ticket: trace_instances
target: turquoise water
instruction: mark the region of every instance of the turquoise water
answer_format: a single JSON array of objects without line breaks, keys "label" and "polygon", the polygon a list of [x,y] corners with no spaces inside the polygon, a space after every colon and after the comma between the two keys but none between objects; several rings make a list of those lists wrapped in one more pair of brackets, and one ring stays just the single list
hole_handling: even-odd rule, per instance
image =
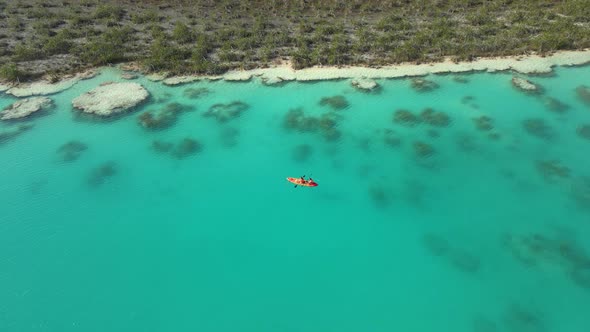
[{"label": "turquoise water", "polygon": [[[171,87],[139,77],[137,81],[150,92],[150,100],[125,116],[109,121],[78,117],[70,100],[106,81],[124,81],[113,68],[51,97],[57,106],[44,115],[20,122],[0,124],[0,132],[27,123],[35,127],[0,144],[0,212],[0,331],[478,331],[586,331],[590,325],[590,185],[583,180],[590,175],[590,142],[576,133],[578,126],[590,123],[590,108],[576,96],[575,87],[590,84],[590,66],[574,68],[556,68],[554,76],[528,77],[545,89],[542,95],[528,95],[511,86],[512,73],[427,76],[441,87],[429,92],[416,92],[408,79],[379,80],[379,93],[357,92],[347,80],[265,86],[257,80],[250,82],[206,81]],[[284,126],[289,110],[299,108],[309,117],[332,114],[341,137],[325,140],[322,130],[304,133]],[[137,123],[140,113],[163,108],[172,102],[188,106],[172,127],[150,131]],[[450,125],[438,127],[423,123],[410,127],[393,121],[395,111],[403,108],[416,114],[429,107],[450,117]],[[198,141],[202,149],[181,159],[152,148],[153,141],[177,143],[186,137]],[[203,116],[213,104],[241,101],[249,108],[225,123]],[[557,160],[570,171],[562,177],[544,178],[537,161]],[[543,139],[524,130],[523,120],[539,118],[551,128],[552,136]],[[64,161],[58,149],[69,141],[81,141],[86,147],[72,160]],[[284,178],[311,175],[320,185],[315,188],[292,187]],[[349,107],[335,110],[319,101],[331,96],[343,96]],[[472,118],[485,115],[494,120],[491,132],[478,131]],[[570,106],[564,113],[552,112],[543,102],[550,96]],[[423,141],[435,150],[431,156],[417,156],[412,143]],[[211,92],[191,99],[184,94],[187,89],[206,88]],[[17,99],[0,94],[0,109]],[[536,235],[536,245],[522,245],[524,238]],[[107,162],[106,175],[89,180]],[[388,129],[399,144],[385,144]],[[457,75],[468,80],[465,84],[455,81]],[[523,264],[521,255],[536,263]]]}]

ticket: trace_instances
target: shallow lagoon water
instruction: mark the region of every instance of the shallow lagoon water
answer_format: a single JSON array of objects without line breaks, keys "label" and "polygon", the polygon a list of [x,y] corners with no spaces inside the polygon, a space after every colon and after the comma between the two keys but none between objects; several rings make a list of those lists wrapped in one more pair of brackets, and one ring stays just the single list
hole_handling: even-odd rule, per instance
[{"label": "shallow lagoon water", "polygon": [[[35,127],[0,146],[0,164],[3,176],[0,192],[0,327],[6,331],[395,331],[585,331],[589,325],[590,286],[574,282],[567,262],[554,258],[547,248],[538,249],[535,266],[523,264],[506,245],[506,234],[521,235],[540,234],[577,247],[577,251],[590,256],[590,206],[570,195],[590,173],[590,143],[575,133],[580,124],[590,124],[590,108],[576,97],[576,86],[589,85],[590,67],[556,68],[554,75],[528,77],[545,89],[539,96],[525,94],[511,86],[512,73],[484,73],[427,76],[441,86],[430,92],[413,91],[410,79],[379,80],[379,93],[364,93],[353,88],[347,80],[265,86],[256,80],[249,82],[204,81],[171,87],[139,77],[138,81],[151,93],[148,102],[113,122],[78,118],[70,100],[106,81],[124,81],[112,68],[51,97],[57,106],[47,114],[17,123],[32,123]],[[308,116],[337,113],[341,138],[328,142],[319,134],[284,129],[285,114],[300,107]],[[159,131],[146,130],[136,121],[142,112],[158,109],[174,101],[194,108],[180,115],[174,127]],[[408,127],[392,122],[395,110],[406,109],[416,114],[429,107],[446,113],[453,122],[441,129],[424,124]],[[203,150],[180,160],[152,149],[153,140],[176,142],[186,137],[199,140]],[[241,116],[222,123],[203,115],[213,104],[240,101],[250,106]],[[571,170],[567,178],[544,179],[535,162],[556,159]],[[523,120],[541,118],[555,131],[552,140],[527,134]],[[63,162],[56,149],[74,139],[88,145],[75,161]],[[115,173],[98,186],[87,183],[94,169],[112,161]],[[497,140],[476,129],[472,118],[484,115],[492,117]],[[293,188],[284,177],[310,175],[320,184],[315,188]],[[571,106],[562,115],[548,110],[542,100],[549,95]],[[320,104],[321,98],[341,95],[350,107],[338,110]],[[436,152],[428,158],[417,157],[413,148],[415,140],[430,144]],[[191,100],[182,93],[189,88],[208,88],[210,93]],[[383,143],[386,129],[394,130],[401,143],[393,147]],[[302,143],[312,147],[306,159],[293,157]],[[16,100],[0,94],[0,108]],[[467,84],[454,81],[456,75],[468,79]],[[1,123],[2,131],[17,124]]]}]

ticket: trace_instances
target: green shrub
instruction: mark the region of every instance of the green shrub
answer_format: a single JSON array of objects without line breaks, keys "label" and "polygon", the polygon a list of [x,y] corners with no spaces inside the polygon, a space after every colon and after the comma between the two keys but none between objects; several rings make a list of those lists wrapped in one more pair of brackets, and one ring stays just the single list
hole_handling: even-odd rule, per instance
[{"label": "green shrub", "polygon": [[163,39],[157,39],[151,44],[149,57],[144,60],[144,64],[152,70],[164,70],[179,71],[182,67],[183,61],[190,56],[190,52],[181,48],[174,46],[162,38]]},{"label": "green shrub", "polygon": [[154,23],[155,24],[151,24],[149,28],[152,38],[152,39],[156,40],[157,39],[161,39],[166,38],[166,34],[164,29],[159,25]]},{"label": "green shrub", "polygon": [[48,38],[45,42],[43,46],[43,50],[47,55],[64,54],[68,54],[72,46],[71,37],[72,39],[73,35],[68,29],[64,29],[60,31],[54,36]]},{"label": "green shrub", "polygon": [[122,7],[113,5],[101,5],[96,9],[94,13],[94,17],[98,19],[104,19],[121,20],[125,14],[125,10]]},{"label": "green shrub", "polygon": [[21,43],[16,45],[13,52],[13,59],[18,62],[19,61],[29,61],[41,59],[43,56],[43,54],[39,47],[33,45],[29,46]]},{"label": "green shrub", "polygon": [[156,11],[152,9],[151,9],[144,12],[134,13],[131,14],[131,19],[133,23],[138,24],[142,24],[152,22],[158,22],[160,21],[160,17]]},{"label": "green shrub", "polygon": [[8,81],[13,82],[17,81],[25,75],[18,69],[18,67],[13,63],[7,63],[1,66],[0,67],[0,79]]},{"label": "green shrub", "polygon": [[132,31],[130,27],[124,27],[122,28],[111,28],[97,38],[82,46],[80,52],[80,56],[83,61],[96,65],[102,65],[119,62],[127,60],[126,54],[127,50],[126,43],[130,40]]},{"label": "green shrub", "polygon": [[177,22],[173,30],[172,34],[172,38],[176,41],[183,44],[191,42],[195,39],[194,38],[193,32],[188,26],[181,22]]}]

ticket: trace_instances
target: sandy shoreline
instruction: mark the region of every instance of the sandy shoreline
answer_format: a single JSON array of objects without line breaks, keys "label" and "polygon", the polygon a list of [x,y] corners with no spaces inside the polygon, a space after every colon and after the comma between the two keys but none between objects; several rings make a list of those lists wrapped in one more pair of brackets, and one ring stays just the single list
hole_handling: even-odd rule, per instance
[{"label": "sandy shoreline", "polygon": [[[152,73],[145,75],[150,79],[168,85],[177,85],[202,80],[248,81],[257,76],[264,84],[271,85],[278,84],[284,81],[310,81],[344,79],[379,79],[424,76],[430,74],[457,73],[464,73],[480,71],[495,72],[511,70],[523,74],[550,74],[555,66],[574,66],[590,64],[590,49],[581,51],[562,51],[549,56],[542,57],[537,55],[504,57],[500,58],[484,58],[468,62],[460,62],[456,63],[449,60],[443,62],[419,64],[400,64],[377,68],[359,67],[316,67],[294,70],[288,63],[274,67],[245,70],[230,71],[218,76],[190,75],[167,77],[166,73]],[[51,94],[69,88],[79,80],[87,77],[80,74],[73,77],[54,83],[43,81],[24,83],[12,86],[0,83],[0,87],[6,89],[5,93],[18,97]],[[118,67],[125,67],[124,63]]]},{"label": "sandy shoreline", "polygon": [[317,67],[294,70],[287,66],[251,70],[247,71],[233,71],[221,76],[227,80],[244,80],[257,75],[264,80],[276,80],[276,79],[301,81],[324,80],[355,78],[368,78],[375,79],[407,77],[441,73],[461,73],[477,71],[483,71],[492,72],[512,70],[524,74],[544,74],[551,73],[554,66],[571,66],[582,65],[590,63],[590,50],[583,51],[564,51],[545,57],[535,55],[529,56],[518,56],[502,58],[488,58],[480,59],[470,62],[461,62],[455,63],[449,60],[443,62],[423,64],[401,64],[377,68],[355,67],[344,67],[340,68],[330,67]]}]

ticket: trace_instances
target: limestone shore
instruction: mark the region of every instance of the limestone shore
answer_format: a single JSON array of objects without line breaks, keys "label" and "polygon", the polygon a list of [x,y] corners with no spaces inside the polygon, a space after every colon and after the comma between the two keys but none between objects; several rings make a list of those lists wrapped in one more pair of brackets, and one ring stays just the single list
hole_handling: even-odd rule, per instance
[{"label": "limestone shore", "polygon": [[495,72],[506,71],[513,71],[523,74],[550,74],[555,66],[578,66],[590,63],[590,49],[581,51],[563,51],[544,57],[536,55],[492,58],[483,58],[468,62],[454,62],[448,59],[443,62],[419,64],[408,63],[374,68],[349,66],[341,67],[316,67],[294,70],[288,64],[267,68],[262,68],[250,70],[230,71],[222,75],[213,77],[209,76],[189,75],[167,77],[162,81],[168,85],[176,85],[205,79],[212,80],[222,79],[228,81],[247,81],[254,77],[258,77],[268,85],[285,81],[310,81],[344,79],[373,79],[396,78],[423,76],[430,74],[459,73],[465,73],[479,71]]},{"label": "limestone shore", "polygon": [[[550,74],[555,66],[578,66],[590,63],[590,48],[582,51],[561,51],[549,56],[541,56],[537,55],[491,58],[483,58],[467,62],[454,62],[449,59],[443,62],[419,64],[407,63],[375,68],[350,66],[336,67],[315,67],[295,70],[288,64],[283,64],[272,67],[247,70],[230,71],[217,76],[195,75],[169,76],[165,73],[146,73],[146,77],[153,81],[159,81],[166,85],[178,85],[203,80],[247,81],[257,77],[266,85],[279,84],[286,81],[310,81],[344,79],[355,79],[367,82],[378,79],[412,77],[423,76],[430,74],[463,73],[482,71],[490,72],[511,71],[523,74]],[[14,86],[6,85],[0,85],[0,89],[6,89],[5,93],[18,97],[24,97],[38,95],[45,95],[65,90],[76,84],[79,80],[92,77],[85,72],[55,83],[44,81],[22,84]]]}]

